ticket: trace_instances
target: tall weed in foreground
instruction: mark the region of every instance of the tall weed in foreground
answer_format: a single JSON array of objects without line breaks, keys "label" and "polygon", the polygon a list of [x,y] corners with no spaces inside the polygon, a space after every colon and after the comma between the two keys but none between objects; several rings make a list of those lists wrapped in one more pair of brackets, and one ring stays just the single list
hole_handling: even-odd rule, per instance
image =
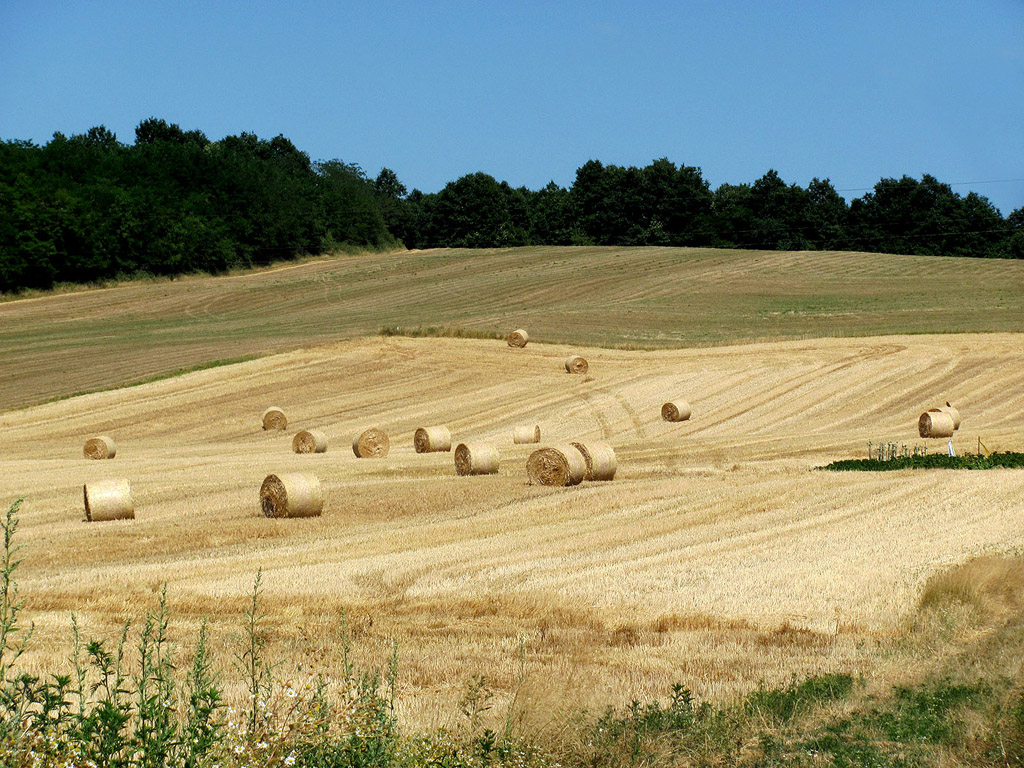
[{"label": "tall weed in foreground", "polygon": [[2,522],[4,538],[0,569],[0,768],[199,768],[257,766],[264,768],[382,768],[431,765],[453,768],[496,766],[543,768],[553,763],[544,752],[508,734],[499,739],[489,731],[479,738],[460,738],[446,731],[407,737],[400,736],[395,709],[398,675],[398,647],[380,669],[358,669],[350,659],[351,640],[344,612],[341,617],[339,645],[344,655],[341,680],[322,675],[304,684],[276,679],[275,666],[267,656],[268,618],[262,606],[263,574],[257,571],[233,663],[243,682],[247,698],[238,708],[227,706],[209,647],[205,621],[200,627],[192,659],[181,675],[177,650],[168,638],[171,621],[166,588],[136,631],[127,621],[113,642],[83,639],[77,615],[72,614],[72,674],[42,678],[16,670],[32,632],[18,624],[22,605],[14,576],[19,564],[14,540],[21,502],[11,504]]},{"label": "tall weed in foreground", "polygon": [[345,651],[344,676],[334,681],[322,676],[304,686],[276,680],[267,652],[266,616],[262,606],[263,572],[256,574],[234,662],[246,687],[247,699],[239,709],[227,708],[209,648],[206,622],[201,625],[190,665],[180,676],[174,647],[169,639],[170,617],[166,587],[161,592],[156,610],[148,613],[136,633],[127,621],[112,646],[102,640],[83,640],[76,615],[72,614],[72,675],[55,675],[47,679],[16,671],[16,665],[32,633],[18,624],[22,604],[13,576],[20,563],[14,543],[20,500],[10,505],[3,520],[3,546],[0,563],[0,768],[83,766],[94,768],[206,768],[212,766],[349,766],[373,768],[400,764],[395,708],[398,667],[397,647],[384,669],[358,670],[348,659],[350,639],[343,619],[341,644]]},{"label": "tall weed in foreground", "polygon": [[32,631],[31,627],[19,643],[18,635],[21,631],[17,621],[17,616],[25,601],[18,599],[18,589],[13,577],[15,572],[20,564],[20,560],[15,559],[18,549],[12,542],[18,525],[18,512],[24,499],[17,499],[9,507],[1,523],[3,531],[3,550],[0,559],[0,685],[5,685],[9,680],[11,669],[24,651]]}]

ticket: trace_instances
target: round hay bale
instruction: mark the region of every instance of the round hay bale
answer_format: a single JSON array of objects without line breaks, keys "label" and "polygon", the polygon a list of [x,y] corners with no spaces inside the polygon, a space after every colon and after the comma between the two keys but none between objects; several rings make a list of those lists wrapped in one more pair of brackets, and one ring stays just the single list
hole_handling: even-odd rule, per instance
[{"label": "round hay bale", "polygon": [[263,430],[284,430],[287,426],[287,419],[282,409],[275,407],[270,407],[263,413],[262,420]]},{"label": "round hay bale", "polygon": [[260,507],[265,516],[275,518],[293,518],[318,516],[322,513],[324,502],[320,481],[316,475],[307,473],[292,473],[279,475],[271,474],[266,477],[260,488]]},{"label": "round hay bale", "polygon": [[498,473],[499,461],[499,453],[496,447],[483,443],[461,443],[455,448],[454,459],[456,471],[459,476],[494,474]]},{"label": "round hay bale", "polygon": [[385,458],[390,450],[390,443],[387,434],[378,428],[368,428],[354,439],[352,445],[355,456],[359,458]]},{"label": "round hay bale", "polygon": [[113,459],[116,454],[116,446],[114,440],[107,436],[97,436],[86,441],[83,451],[85,458],[98,460],[103,459]]},{"label": "round hay bale", "polygon": [[952,436],[955,430],[953,417],[948,413],[936,410],[932,410],[921,414],[918,425],[920,438],[948,438]]},{"label": "round hay bale", "polygon": [[441,452],[451,451],[452,440],[450,430],[445,426],[419,427],[414,434],[414,448],[416,453]]},{"label": "round hay bale", "polygon": [[83,484],[83,496],[86,519],[91,522],[95,522],[122,519],[135,519],[135,513],[130,484],[127,479],[115,479]]},{"label": "round hay bale", "polygon": [[928,409],[930,410],[948,413],[953,418],[955,431],[959,429],[961,421],[960,413],[958,409],[952,405],[947,401],[945,406],[941,406],[935,409]]},{"label": "round hay bale", "polygon": [[516,348],[522,348],[526,346],[529,340],[529,336],[526,330],[518,329],[509,334],[507,338],[508,346]]},{"label": "round hay bale", "polygon": [[559,444],[553,446],[539,449],[533,452],[527,460],[527,470],[530,483],[551,486],[571,486],[579,484],[586,476],[587,466],[582,453],[571,444]]},{"label": "round hay bale", "polygon": [[515,426],[513,434],[513,440],[514,444],[524,444],[539,443],[541,438],[541,431],[539,425],[529,425],[525,426]]},{"label": "round hay bale", "polygon": [[571,355],[566,358],[564,365],[567,373],[576,374],[586,374],[589,366],[586,360],[582,357],[578,355]]},{"label": "round hay bale", "polygon": [[592,442],[584,443],[575,441],[570,444],[578,449],[585,461],[586,469],[584,480],[593,480],[602,481],[613,480],[617,467],[617,460],[613,449],[605,442]]},{"label": "round hay bale", "polygon": [[294,436],[292,444],[293,451],[300,454],[319,453],[324,453],[327,449],[327,439],[325,434],[319,430],[305,430],[299,432]]},{"label": "round hay bale", "polygon": [[661,411],[662,419],[669,422],[679,422],[689,420],[692,413],[690,405],[685,400],[676,400],[678,401],[667,402],[663,404]]}]

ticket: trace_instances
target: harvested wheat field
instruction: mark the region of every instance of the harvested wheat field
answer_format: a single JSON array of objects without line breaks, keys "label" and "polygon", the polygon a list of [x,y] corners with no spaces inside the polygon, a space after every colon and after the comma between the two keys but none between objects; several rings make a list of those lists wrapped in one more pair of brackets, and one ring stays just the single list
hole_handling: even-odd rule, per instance
[{"label": "harvested wheat field", "polygon": [[[953,402],[964,419],[953,444],[973,451],[979,436],[992,451],[1024,448],[1024,334],[994,333],[799,340],[679,350],[633,351],[534,342],[512,351],[503,340],[370,338],[343,341],[3,413],[0,500],[23,496],[19,584],[37,628],[27,663],[30,669],[70,651],[70,612],[75,611],[86,635],[112,636],[125,617],[139,620],[166,582],[176,637],[187,648],[201,617],[210,617],[214,648],[228,660],[257,569],[261,569],[274,653],[287,661],[277,674],[294,679],[341,664],[337,617],[344,608],[359,658],[382,664],[395,640],[399,658],[399,702],[411,724],[435,725],[456,713],[468,679],[484,674],[501,700],[516,690],[527,711],[645,699],[682,682],[701,696],[721,697],[831,668],[881,676],[894,662],[882,650],[913,610],[925,578],[972,555],[1024,547],[1024,471],[935,472],[823,473],[811,469],[837,458],[865,456],[867,441],[918,444],[917,419],[933,403]],[[527,484],[526,459],[539,446],[514,444],[510,435],[519,424],[539,424],[545,444],[600,440],[613,447],[619,465],[613,481],[561,489]],[[271,401],[287,411],[290,429],[321,429],[331,446],[344,445],[372,423],[389,434],[392,448],[385,459],[362,461],[346,450],[301,455],[291,452],[291,432],[261,430],[258,416]],[[321,517],[269,519],[260,510],[259,487],[267,474],[314,473],[325,496]],[[496,475],[457,477],[449,453],[415,453],[413,434],[422,424],[445,423],[455,440],[498,445],[502,459]],[[130,479],[137,519],[83,523],[82,484],[113,478]],[[83,440],[98,433],[117,440],[117,459],[99,463],[82,457]],[[691,421],[669,424],[660,417],[666,393],[681,393],[694,405]],[[569,352],[585,355],[594,374],[567,377],[560,368]]]},{"label": "harvested wheat field", "polygon": [[[598,366],[600,361],[588,347],[676,348],[799,338],[876,336],[890,333],[1019,332],[1024,314],[1024,265],[1021,261],[839,252],[745,251],[695,248],[533,247],[508,249],[452,249],[338,256],[223,277],[200,277],[124,283],[114,287],[11,301],[0,295],[0,411],[54,398],[142,381],[192,368],[378,333],[384,326],[399,334],[420,333],[425,327],[504,340],[516,328],[529,329],[530,346],[544,341],[571,344],[556,366],[571,352]],[[266,402],[254,403],[256,417],[272,404],[284,408],[290,426],[296,415],[269,390]],[[665,391],[664,397],[690,396],[689,391]]]}]

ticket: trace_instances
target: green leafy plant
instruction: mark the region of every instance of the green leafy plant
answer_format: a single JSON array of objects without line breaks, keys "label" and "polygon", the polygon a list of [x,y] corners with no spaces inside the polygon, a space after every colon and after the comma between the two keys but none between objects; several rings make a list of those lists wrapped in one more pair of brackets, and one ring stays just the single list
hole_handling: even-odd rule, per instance
[{"label": "green leafy plant", "polygon": [[894,471],[906,469],[952,469],[985,470],[1001,468],[1014,469],[1024,468],[1024,453],[1014,452],[995,452],[988,455],[978,454],[966,454],[958,456],[949,456],[945,454],[895,453],[891,454],[886,450],[881,453],[883,458],[857,459],[839,460],[819,468],[830,471]]}]

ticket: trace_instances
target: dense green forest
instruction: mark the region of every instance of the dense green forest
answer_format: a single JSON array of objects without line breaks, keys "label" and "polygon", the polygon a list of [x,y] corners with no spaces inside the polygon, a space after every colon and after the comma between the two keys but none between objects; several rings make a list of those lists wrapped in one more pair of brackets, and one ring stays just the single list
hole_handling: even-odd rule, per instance
[{"label": "dense green forest", "polygon": [[211,142],[203,133],[150,117],[136,128],[134,144],[125,144],[102,125],[69,137],[58,133],[44,146],[17,140],[0,141],[0,291],[50,287],[59,282],[86,282],[133,274],[173,275],[197,271],[215,272],[329,251],[344,245],[367,248],[486,247],[577,244],[703,246],[730,248],[851,250],[955,256],[1024,258],[1024,207],[1005,217],[985,198],[972,192],[963,197],[931,176],[880,180],[872,191],[848,204],[827,180],[814,179],[806,188],[784,182],[773,169],[752,183],[711,188],[699,169],[659,159],[642,168],[584,162],[568,190],[553,183],[539,190],[515,188],[482,172],[462,176],[436,193],[410,192],[388,167],[370,179],[358,165],[337,160],[313,161],[282,135],[268,140],[246,133]]}]

